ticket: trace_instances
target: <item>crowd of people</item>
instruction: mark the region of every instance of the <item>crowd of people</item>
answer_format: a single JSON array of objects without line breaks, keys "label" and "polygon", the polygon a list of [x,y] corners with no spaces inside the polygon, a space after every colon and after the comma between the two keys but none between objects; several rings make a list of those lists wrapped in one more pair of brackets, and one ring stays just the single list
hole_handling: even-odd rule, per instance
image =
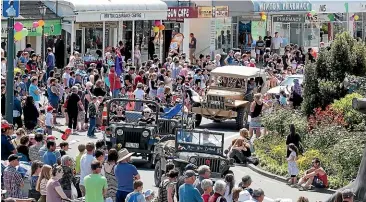
[{"label": "crowd of people", "polygon": [[[52,134],[61,125],[57,120],[61,117],[66,119],[66,125],[74,133],[87,131],[87,137],[94,138],[96,132],[101,131],[103,106],[109,99],[120,97],[139,100],[152,100],[164,105],[175,106],[179,101],[176,95],[180,95],[185,87],[192,89],[203,96],[210,82],[209,78],[210,71],[218,66],[233,65],[265,68],[267,75],[267,84],[269,88],[277,86],[289,75],[302,74],[305,63],[315,61],[316,56],[311,49],[306,54],[302,48],[294,44],[284,47],[284,54],[280,56],[277,33],[269,44],[259,39],[255,50],[256,56],[252,58],[252,52],[243,53],[230,51],[224,60],[218,54],[212,61],[210,55],[201,55],[196,59],[194,53],[197,41],[192,37],[189,58],[183,53],[171,52],[163,63],[156,55],[151,55],[151,60],[140,62],[135,66],[130,59],[122,57],[120,53],[123,48],[123,43],[107,52],[103,63],[93,63],[86,65],[78,52],[73,53],[66,67],[55,67],[55,57],[51,48],[47,49],[45,63],[28,45],[26,50],[19,53],[16,62],[17,66],[14,81],[14,93],[13,124],[8,123],[2,119],[1,128],[1,160],[6,162],[2,170],[2,189],[6,190],[6,196],[10,198],[20,198],[29,197],[41,202],[55,202],[84,197],[87,202],[116,201],[137,202],[162,201],[199,202],[264,201],[264,190],[250,188],[252,181],[250,176],[244,176],[237,187],[233,174],[229,173],[223,179],[213,183],[210,179],[210,169],[207,165],[198,167],[189,163],[182,173],[173,166],[168,167],[157,193],[150,189],[146,189],[136,167],[130,163],[132,153],[125,149],[106,149],[103,141],[91,142],[78,145],[79,153],[74,160],[68,152],[69,145],[66,141],[56,146],[56,137]],[[248,130],[244,129],[240,131],[240,137],[231,142],[229,157],[240,163],[245,163],[254,150],[251,138],[255,130],[257,138],[261,135],[261,128],[260,116],[262,112],[269,111],[277,104],[282,107],[299,107],[302,100],[301,84],[296,79],[290,93],[281,91],[278,96],[255,94],[250,108],[251,122]],[[327,187],[327,179],[318,159],[314,159],[311,169],[297,182],[298,172],[296,161],[299,150],[299,141],[294,131],[286,143],[289,149],[287,157],[289,164],[289,183],[296,187],[306,190],[312,186]],[[143,111],[148,114],[149,110],[137,102],[131,102],[124,106],[115,106],[115,122],[124,121],[124,111]],[[30,163],[29,182],[24,178],[26,174],[17,168],[21,162]],[[5,115],[6,84],[2,78],[1,113]],[[350,193],[346,192],[340,194],[344,199],[351,198]],[[2,64],[2,76],[6,77],[6,67]],[[307,198],[301,197],[298,202],[307,202]],[[23,191],[28,182],[29,189]],[[185,104],[189,110],[189,101]],[[146,117],[147,122],[154,121]],[[249,90],[253,90],[252,86],[248,85]],[[2,56],[2,62],[6,59]],[[320,184],[314,185],[314,181]]]}]

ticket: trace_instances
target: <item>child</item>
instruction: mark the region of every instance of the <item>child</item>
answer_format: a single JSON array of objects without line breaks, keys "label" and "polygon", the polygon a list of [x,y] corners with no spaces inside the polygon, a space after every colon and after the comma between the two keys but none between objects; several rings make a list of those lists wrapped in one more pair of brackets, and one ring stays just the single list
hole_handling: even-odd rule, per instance
[{"label": "child", "polygon": [[53,116],[52,111],[53,113],[53,108],[52,106],[48,106],[47,109],[46,118],[45,116],[45,121],[46,131],[47,135],[52,135],[53,120]]},{"label": "child", "polygon": [[296,185],[297,181],[297,176],[299,172],[299,170],[296,163],[298,153],[298,149],[295,145],[295,144],[292,143],[288,145],[290,152],[291,152],[289,157],[287,158],[288,164],[288,170],[291,177],[288,183],[288,184],[292,185]]},{"label": "child", "polygon": [[[134,94],[136,100],[144,100],[144,97],[145,93],[143,89],[143,85],[142,83],[138,83],[137,85],[137,89],[135,90],[133,94]],[[135,102],[135,111],[141,111],[142,109],[142,102]]]},{"label": "child", "polygon": [[213,182],[209,179],[205,179],[201,182],[201,186],[204,192],[202,195],[203,200],[204,202],[208,202],[211,195],[211,194],[213,187]]},{"label": "child", "polygon": [[147,202],[152,202],[155,196],[155,192],[153,190],[149,189],[148,190],[144,192],[145,200]]},{"label": "child", "polygon": [[76,174],[80,174],[80,162],[81,158],[84,153],[86,148],[85,144],[80,144],[78,147],[79,153],[76,157],[75,162],[76,166],[75,164],[75,170]]},{"label": "child", "polygon": [[279,104],[284,107],[287,105],[287,99],[286,94],[284,90],[281,90],[280,93]]},{"label": "child", "polygon": [[69,147],[69,143],[67,142],[61,142],[60,145],[60,151],[61,157],[64,155],[66,155],[66,151],[68,151]]},{"label": "child", "polygon": [[144,195],[142,193],[143,186],[143,182],[140,180],[135,180],[133,184],[134,190],[133,192],[129,193],[126,197],[125,202],[131,202],[140,201],[144,201]]},{"label": "child", "polygon": [[88,137],[95,137],[94,133],[95,131],[96,124],[97,112],[97,97],[93,96],[91,99],[91,101],[88,106],[89,124],[89,126],[87,134]]},{"label": "child", "polygon": [[164,85],[165,85],[163,81],[160,81],[159,84],[159,86],[157,90],[157,96],[160,101],[162,101],[164,98]]}]

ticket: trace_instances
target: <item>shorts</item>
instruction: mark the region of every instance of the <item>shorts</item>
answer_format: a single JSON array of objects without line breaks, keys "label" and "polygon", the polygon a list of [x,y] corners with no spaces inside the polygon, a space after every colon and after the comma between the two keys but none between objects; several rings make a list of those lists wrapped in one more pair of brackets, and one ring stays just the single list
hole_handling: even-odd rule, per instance
[{"label": "shorts", "polygon": [[323,182],[316,176],[315,176],[313,180],[313,181],[312,185],[317,188],[325,188],[325,186]]},{"label": "shorts", "polygon": [[261,128],[261,126],[262,126],[260,117],[254,117],[256,118],[251,118],[251,120],[249,124],[249,127],[252,128]]}]

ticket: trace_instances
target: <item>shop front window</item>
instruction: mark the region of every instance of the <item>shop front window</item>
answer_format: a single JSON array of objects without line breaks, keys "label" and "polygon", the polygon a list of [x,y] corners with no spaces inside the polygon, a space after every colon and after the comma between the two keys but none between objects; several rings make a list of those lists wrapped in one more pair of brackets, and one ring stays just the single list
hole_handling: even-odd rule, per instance
[{"label": "shop front window", "polygon": [[320,41],[320,30],[319,26],[315,23],[311,22],[313,23],[306,23],[304,24],[303,39],[304,43],[303,46],[308,47],[319,47]]},{"label": "shop front window", "polygon": [[237,32],[235,31],[237,30],[232,30],[232,23],[231,18],[218,18],[215,20],[216,28],[216,39],[217,37],[216,46],[216,50],[219,50],[220,52],[224,52],[226,53],[233,48],[233,31]]},{"label": "shop front window", "polygon": [[[85,32],[85,46],[88,51],[86,52],[90,52],[91,50],[95,50],[99,49],[102,50],[106,47],[103,47],[103,29],[101,28],[87,28]],[[109,45],[109,29],[106,28],[105,33],[105,46],[108,47]]]}]

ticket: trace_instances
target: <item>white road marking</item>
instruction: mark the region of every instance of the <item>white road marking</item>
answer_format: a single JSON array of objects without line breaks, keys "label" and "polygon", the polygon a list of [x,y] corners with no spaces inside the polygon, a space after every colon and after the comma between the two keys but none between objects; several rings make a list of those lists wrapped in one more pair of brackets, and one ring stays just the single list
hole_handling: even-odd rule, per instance
[{"label": "white road marking", "polygon": [[274,202],[276,200],[266,197],[263,198],[267,201]]}]

